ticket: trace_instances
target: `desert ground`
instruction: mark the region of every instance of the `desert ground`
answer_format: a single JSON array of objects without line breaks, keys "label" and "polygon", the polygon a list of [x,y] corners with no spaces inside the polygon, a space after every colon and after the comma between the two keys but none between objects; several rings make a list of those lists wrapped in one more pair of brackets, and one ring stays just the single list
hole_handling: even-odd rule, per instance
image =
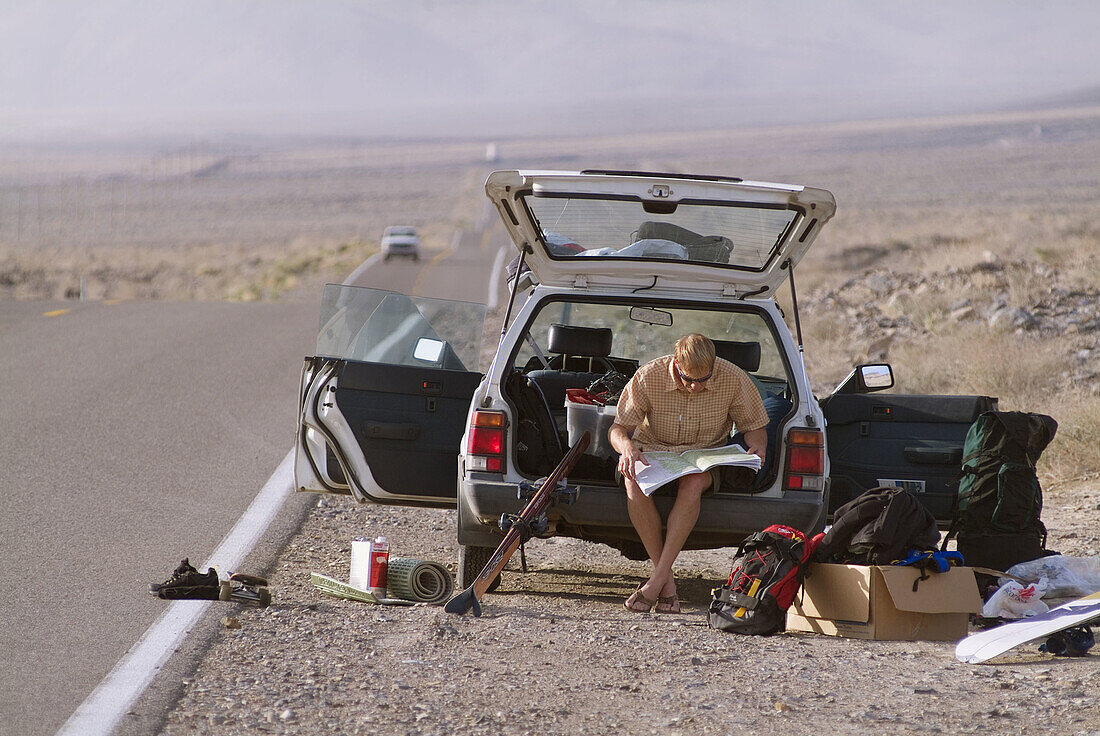
[{"label": "desert ground", "polygon": [[[322,284],[342,278],[373,252],[385,224],[418,225],[429,249],[439,249],[484,211],[482,181],[493,168],[596,168],[711,173],[824,187],[835,194],[839,211],[795,273],[807,367],[819,394],[827,393],[860,359],[885,359],[893,364],[901,391],[997,395],[1003,408],[1049,413],[1061,427],[1040,465],[1051,548],[1077,556],[1100,556],[1100,366],[1100,108],[959,117],[577,139],[496,140],[497,161],[485,161],[487,141],[252,140],[192,141],[136,146],[0,147],[0,300],[41,298],[318,301]],[[703,613],[712,586],[727,576],[731,550],[690,553],[678,572],[687,604],[681,616],[630,615],[620,605],[645,569],[603,548],[565,540],[531,543],[529,576],[510,571],[483,619],[452,618],[435,608],[388,609],[325,598],[309,587],[310,570],[345,578],[351,539],[385,528],[399,554],[455,564],[454,512],[361,507],[343,499],[321,499],[270,571],[277,603],[268,609],[235,609],[196,671],[180,681],[178,706],[168,714],[134,713],[140,723],[167,733],[652,733],[958,733],[1100,734],[1096,657],[1067,661],[1028,651],[994,667],[961,666],[944,643],[859,642],[799,635],[744,639],[707,630]]]}]

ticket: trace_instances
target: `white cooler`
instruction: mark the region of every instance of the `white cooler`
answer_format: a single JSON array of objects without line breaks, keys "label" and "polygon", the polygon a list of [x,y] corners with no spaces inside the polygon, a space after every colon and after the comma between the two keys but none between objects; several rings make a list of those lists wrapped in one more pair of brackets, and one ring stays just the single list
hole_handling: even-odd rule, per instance
[{"label": "white cooler", "polygon": [[573,446],[579,439],[585,430],[591,431],[590,443],[585,453],[602,458],[608,458],[614,451],[608,438],[608,432],[617,417],[617,409],[615,405],[602,406],[577,403],[567,400],[566,404],[568,439],[569,445]]}]

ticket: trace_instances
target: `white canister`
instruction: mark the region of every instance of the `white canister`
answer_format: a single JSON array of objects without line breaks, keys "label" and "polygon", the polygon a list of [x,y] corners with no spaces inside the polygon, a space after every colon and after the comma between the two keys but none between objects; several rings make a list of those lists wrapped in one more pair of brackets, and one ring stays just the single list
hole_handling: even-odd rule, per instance
[{"label": "white canister", "polygon": [[352,542],[349,584],[358,589],[366,591],[371,587],[370,573],[373,542],[368,540],[356,540]]}]

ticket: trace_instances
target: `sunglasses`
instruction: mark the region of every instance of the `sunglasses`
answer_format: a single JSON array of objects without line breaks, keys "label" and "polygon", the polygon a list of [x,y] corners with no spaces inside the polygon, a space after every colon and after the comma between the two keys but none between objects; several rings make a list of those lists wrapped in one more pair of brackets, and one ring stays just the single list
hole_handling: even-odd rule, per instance
[{"label": "sunglasses", "polygon": [[705,376],[700,378],[693,378],[686,375],[681,371],[678,365],[675,365],[675,371],[679,378],[686,384],[703,384],[713,376],[713,370]]}]

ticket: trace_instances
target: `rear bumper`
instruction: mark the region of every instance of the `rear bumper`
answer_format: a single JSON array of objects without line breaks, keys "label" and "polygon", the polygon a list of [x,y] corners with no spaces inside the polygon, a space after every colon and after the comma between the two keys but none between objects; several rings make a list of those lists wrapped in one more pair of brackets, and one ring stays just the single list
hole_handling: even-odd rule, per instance
[{"label": "rear bumper", "polygon": [[[773,524],[787,524],[811,535],[823,529],[827,512],[827,499],[818,493],[789,493],[782,498],[737,494],[716,494],[702,499],[699,519],[684,549],[704,549],[736,546],[748,535]],[[615,545],[618,541],[636,543],[638,539],[629,518],[625,492],[616,486],[581,486],[576,504],[551,507],[548,511],[551,536],[566,536]],[[460,544],[495,547],[503,537],[497,524],[502,513],[519,513],[527,502],[517,498],[516,484],[502,482],[498,476],[472,474],[461,479],[458,496],[459,516],[458,540]],[[659,511],[664,519],[676,499],[669,494],[654,498]]]}]

